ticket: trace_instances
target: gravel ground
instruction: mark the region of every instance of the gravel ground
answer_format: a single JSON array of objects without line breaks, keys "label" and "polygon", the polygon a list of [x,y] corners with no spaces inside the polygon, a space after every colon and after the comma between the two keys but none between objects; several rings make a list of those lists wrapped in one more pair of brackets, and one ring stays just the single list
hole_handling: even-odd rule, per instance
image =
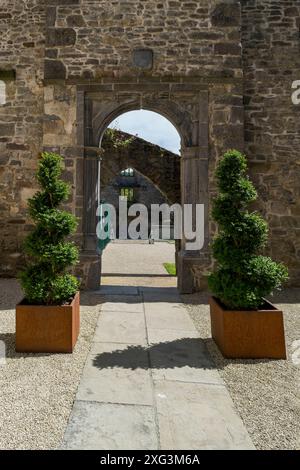
[{"label": "gravel ground", "polygon": [[15,305],[22,297],[21,291],[16,280],[1,280],[0,281],[0,340],[6,344],[6,364],[0,357],[0,449],[51,449],[59,447],[62,440],[87,354],[89,350],[96,323],[99,310],[96,299],[90,296],[87,303],[86,293],[81,296],[81,331],[79,339],[73,354],[24,354],[15,352]]},{"label": "gravel ground", "polygon": [[[23,354],[14,352],[15,304],[23,297],[16,280],[2,280],[0,282],[0,341],[4,342],[6,349],[5,363],[0,356],[0,449],[52,449],[60,446],[71,410],[85,360],[90,347],[100,307],[99,296],[81,294],[81,334],[73,354]],[[182,297],[199,332],[206,344],[241,416],[257,449],[300,449],[300,290],[289,289],[276,298],[277,305],[284,311],[288,361],[248,360],[227,360],[222,357],[210,336],[210,326],[208,300],[208,294],[197,294]]]},{"label": "gravel ground", "polygon": [[285,330],[288,355],[288,361],[276,360],[227,360],[223,358],[211,337],[210,328],[209,307],[207,304],[208,294],[196,294],[183,297],[189,312],[215,363],[228,388],[237,409],[257,449],[300,449],[300,289],[287,289],[272,300],[284,312]]}]

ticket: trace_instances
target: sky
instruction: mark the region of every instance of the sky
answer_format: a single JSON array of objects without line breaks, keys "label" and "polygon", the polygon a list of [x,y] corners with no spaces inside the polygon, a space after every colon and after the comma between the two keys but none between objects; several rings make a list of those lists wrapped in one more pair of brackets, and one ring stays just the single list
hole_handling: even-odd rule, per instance
[{"label": "sky", "polygon": [[136,111],[132,111],[125,113],[120,116],[109,125],[110,128],[115,128],[134,135],[137,135],[147,141],[160,146],[179,155],[180,151],[180,137],[175,127],[164,117],[154,112],[145,110],[138,110]]}]

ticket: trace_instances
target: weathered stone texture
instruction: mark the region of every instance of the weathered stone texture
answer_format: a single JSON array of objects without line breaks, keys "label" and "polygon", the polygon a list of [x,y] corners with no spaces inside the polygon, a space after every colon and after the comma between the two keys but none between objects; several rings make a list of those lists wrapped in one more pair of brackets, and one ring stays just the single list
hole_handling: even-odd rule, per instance
[{"label": "weathered stone texture", "polygon": [[[113,181],[120,174],[121,170],[128,168],[133,168],[150,180],[160,192],[169,204],[180,203],[181,198],[180,191],[180,156],[155,145],[151,144],[140,138],[136,137],[132,140],[130,144],[124,148],[115,148],[112,140],[104,137],[102,144],[103,151],[101,166],[101,186],[103,189]],[[126,138],[131,137],[124,132],[116,134]]]},{"label": "weathered stone texture", "polygon": [[292,91],[291,87],[293,80],[300,80],[299,36],[300,14],[300,5],[298,0],[256,0],[242,1],[242,33],[244,76],[245,130],[245,149],[250,161],[251,175],[258,189],[259,199],[257,206],[269,222],[270,230],[270,240],[267,251],[273,257],[286,263],[289,268],[291,284],[300,285],[300,132],[299,107],[293,104],[291,98]]},{"label": "weathered stone texture", "polygon": [[0,107],[0,255],[0,275],[13,275],[20,266],[22,260],[21,251],[22,241],[29,229],[29,224],[27,213],[26,200],[31,195],[34,184],[33,176],[42,140],[43,88],[42,83],[44,63],[43,41],[44,43],[43,31],[45,23],[45,14],[43,2],[39,0],[28,0],[26,2],[6,0],[1,0],[0,13],[0,62],[1,78],[6,82],[6,104]]},{"label": "weathered stone texture", "polygon": [[[122,1],[92,0],[79,2],[50,0],[47,18],[47,34],[49,46],[66,46],[59,50],[59,58],[66,67],[68,78],[78,77],[99,78],[106,76],[121,76],[134,74],[133,67],[134,63],[132,51],[136,49],[151,49],[153,53],[153,66],[141,66],[141,72],[150,69],[152,75],[168,74],[173,75],[191,75],[199,72],[200,67],[202,76],[225,72],[229,76],[236,77],[241,75],[240,70],[227,59],[228,54],[236,55],[239,53],[234,43],[239,36],[240,16],[239,2],[233,0],[224,5],[217,0],[201,0],[201,2],[188,0],[175,1],[144,1],[138,0]],[[76,35],[76,40],[74,48],[67,47],[75,40]],[[56,9],[55,22],[53,10],[54,5]]]},{"label": "weathered stone texture", "polygon": [[[35,190],[34,175],[38,154],[42,149],[56,151],[65,156],[65,178],[72,184],[72,193],[66,206],[79,217],[79,225],[75,238],[83,253],[78,271],[87,284],[92,280],[96,282],[100,271],[99,258],[95,251],[94,229],[97,159],[101,138],[107,125],[122,112],[143,108],[161,113],[175,125],[182,137],[181,178],[181,202],[206,203],[206,217],[216,190],[213,174],[217,160],[225,150],[232,147],[244,149],[249,157],[251,173],[259,192],[257,207],[270,223],[270,242],[266,250],[276,259],[284,261],[290,269],[291,284],[300,285],[300,161],[300,131],[299,108],[291,103],[292,80],[300,80],[299,34],[300,10],[299,0],[201,0],[144,1],[140,0],[48,0],[1,0],[0,23],[0,79],[6,83],[6,104],[0,106],[0,275],[13,275],[22,263],[21,244],[30,227],[25,203]],[[188,279],[193,272],[195,286],[201,286],[212,261],[207,247],[216,226],[210,221],[206,228],[204,252],[190,256],[185,265],[181,263],[181,278]],[[173,163],[167,155],[159,172],[153,159],[149,167],[137,169],[169,193],[171,185],[166,185],[166,175],[170,174]]]}]

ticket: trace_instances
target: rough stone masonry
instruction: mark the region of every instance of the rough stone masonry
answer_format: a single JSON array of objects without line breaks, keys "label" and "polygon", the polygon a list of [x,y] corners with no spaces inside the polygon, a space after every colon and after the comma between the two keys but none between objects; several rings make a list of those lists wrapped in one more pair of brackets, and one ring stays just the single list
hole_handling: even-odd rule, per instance
[{"label": "rough stone masonry", "polygon": [[169,119],[179,131],[181,142],[181,203],[204,203],[206,207],[206,243],[201,253],[189,253],[182,241],[177,258],[180,290],[185,293],[205,285],[205,275],[212,264],[209,243],[215,228],[209,217],[210,202],[215,193],[213,173],[217,159],[231,146],[246,151],[252,175],[259,192],[258,208],[270,224],[270,241],[266,251],[289,266],[291,285],[300,285],[300,107],[291,102],[292,82],[300,79],[299,31],[300,19],[300,0],[201,0],[110,0],[0,0],[0,80],[5,83],[5,102],[0,105],[0,275],[13,277],[23,263],[22,242],[31,227],[26,205],[35,190],[34,174],[39,154],[45,148],[64,154],[66,165],[64,176],[72,185],[72,194],[66,206],[80,218],[75,239],[81,250],[81,262],[77,270],[86,287],[97,287],[101,272],[101,254],[96,252],[95,225],[98,156],[103,134],[108,124],[123,112],[142,108],[158,112]]}]

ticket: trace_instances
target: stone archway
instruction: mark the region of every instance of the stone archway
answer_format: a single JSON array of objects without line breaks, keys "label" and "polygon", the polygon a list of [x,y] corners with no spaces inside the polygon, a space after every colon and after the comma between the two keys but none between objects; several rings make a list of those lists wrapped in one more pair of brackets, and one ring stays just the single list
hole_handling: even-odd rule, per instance
[{"label": "stone archway", "polygon": [[83,169],[84,190],[83,195],[83,222],[82,226],[83,246],[81,261],[88,266],[85,282],[87,288],[97,288],[101,274],[101,255],[97,253],[96,220],[98,181],[99,153],[99,144],[109,123],[125,112],[140,109],[153,111],[167,118],[176,128],[181,138],[181,205],[203,203],[205,207],[205,245],[201,252],[188,251],[185,246],[185,240],[181,240],[181,246],[177,257],[178,267],[178,287],[181,293],[192,293],[194,284],[192,268],[196,265],[202,263],[207,253],[208,237],[208,93],[201,85],[188,88],[181,83],[176,86],[172,83],[154,83],[136,84],[114,82],[110,84],[85,86],[80,87],[77,98],[78,128],[78,143],[82,145],[84,162]]}]

